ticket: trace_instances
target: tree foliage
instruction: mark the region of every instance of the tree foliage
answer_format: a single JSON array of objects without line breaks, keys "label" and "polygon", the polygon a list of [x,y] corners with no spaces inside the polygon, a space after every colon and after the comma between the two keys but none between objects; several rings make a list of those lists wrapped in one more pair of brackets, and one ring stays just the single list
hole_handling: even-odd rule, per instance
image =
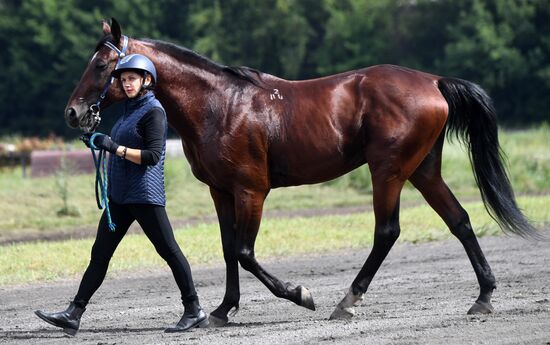
[{"label": "tree foliage", "polygon": [[122,25],[124,32],[133,37],[146,37],[168,41],[188,47],[221,63],[229,65],[245,65],[288,79],[311,78],[381,63],[399,64],[436,74],[458,77],[479,83],[493,97],[502,123],[523,126],[549,120],[550,60],[550,0],[275,0],[197,0],[193,1],[161,0],[92,1],[78,0],[0,0],[0,64],[3,72],[0,84],[0,134],[69,134],[62,117],[65,103],[78,80],[101,34],[101,19],[115,16]]}]

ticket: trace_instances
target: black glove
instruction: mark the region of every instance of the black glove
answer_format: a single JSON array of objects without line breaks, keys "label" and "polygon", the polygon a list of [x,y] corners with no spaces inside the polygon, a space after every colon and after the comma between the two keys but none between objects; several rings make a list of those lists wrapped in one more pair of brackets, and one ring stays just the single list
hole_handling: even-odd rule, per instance
[{"label": "black glove", "polygon": [[90,148],[90,138],[92,134],[93,133],[84,133],[86,134],[82,134],[79,139],[89,148]]},{"label": "black glove", "polygon": [[94,133],[95,135],[93,140],[93,144],[98,148],[103,149],[107,151],[112,154],[116,154],[117,148],[118,150],[119,145],[113,141],[110,137],[104,134],[100,133]]}]

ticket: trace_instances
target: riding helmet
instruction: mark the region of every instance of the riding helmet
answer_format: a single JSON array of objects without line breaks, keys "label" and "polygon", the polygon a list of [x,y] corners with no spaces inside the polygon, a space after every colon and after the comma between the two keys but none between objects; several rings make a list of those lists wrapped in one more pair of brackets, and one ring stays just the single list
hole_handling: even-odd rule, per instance
[{"label": "riding helmet", "polygon": [[155,67],[153,63],[150,59],[143,55],[139,54],[131,54],[123,57],[120,61],[118,65],[112,73],[112,77],[118,78],[123,71],[130,70],[140,70],[150,74],[152,77],[152,81],[154,85],[157,80],[157,75]]}]

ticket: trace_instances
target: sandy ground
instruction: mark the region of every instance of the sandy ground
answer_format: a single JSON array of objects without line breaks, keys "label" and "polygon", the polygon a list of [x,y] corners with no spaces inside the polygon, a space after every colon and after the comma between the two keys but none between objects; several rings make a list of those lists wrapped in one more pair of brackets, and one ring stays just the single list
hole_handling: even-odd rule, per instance
[{"label": "sandy ground", "polygon": [[[241,270],[241,308],[225,327],[200,329],[180,334],[164,334],[164,327],[178,321],[182,311],[176,286],[168,270],[142,273],[108,278],[94,297],[82,319],[81,329],[75,338],[69,338],[58,329],[38,319],[32,312],[36,309],[58,311],[65,308],[78,286],[76,280],[29,286],[4,288],[0,290],[0,343],[21,344],[248,344],[550,344],[550,243],[534,243],[515,237],[484,237],[480,242],[497,278],[498,287],[494,294],[493,303],[497,313],[486,316],[467,316],[466,312],[477,297],[478,287],[472,268],[459,242],[455,240],[420,244],[398,244],[391,252],[372,284],[354,319],[350,321],[329,321],[328,317],[362,265],[369,251],[341,252],[282,259],[261,260],[267,270],[284,279],[311,288],[318,310],[314,312],[275,297],[251,275]],[[194,267],[194,275],[203,305],[208,312],[221,302],[224,290],[224,267]]]}]

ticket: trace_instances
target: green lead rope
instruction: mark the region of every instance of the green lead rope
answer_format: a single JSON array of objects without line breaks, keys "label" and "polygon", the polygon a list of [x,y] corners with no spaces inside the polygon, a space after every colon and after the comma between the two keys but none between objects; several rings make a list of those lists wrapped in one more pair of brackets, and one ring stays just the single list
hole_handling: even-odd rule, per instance
[{"label": "green lead rope", "polygon": [[[106,157],[106,151],[95,146],[94,141],[95,137],[102,133],[94,133],[90,138],[90,146],[96,170],[95,190],[96,202],[99,209],[105,209],[108,221],[108,224],[110,231],[115,232],[116,226],[112,221],[109,205],[108,194],[107,190],[108,186],[107,164]],[[97,155],[95,151],[99,151]]]}]

